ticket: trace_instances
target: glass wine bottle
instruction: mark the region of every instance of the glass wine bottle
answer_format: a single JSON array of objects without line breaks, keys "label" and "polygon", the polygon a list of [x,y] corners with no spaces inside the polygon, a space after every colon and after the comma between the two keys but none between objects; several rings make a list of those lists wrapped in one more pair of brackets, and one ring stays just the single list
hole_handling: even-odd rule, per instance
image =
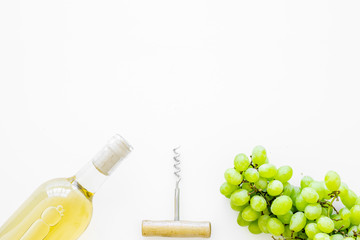
[{"label": "glass wine bottle", "polygon": [[74,240],[79,238],[81,234],[85,231],[90,222],[92,215],[92,200],[93,196],[102,185],[118,164],[131,152],[132,148],[120,135],[115,135],[99,153],[73,177],[53,179],[41,185],[9,219],[0,229],[0,240]]}]

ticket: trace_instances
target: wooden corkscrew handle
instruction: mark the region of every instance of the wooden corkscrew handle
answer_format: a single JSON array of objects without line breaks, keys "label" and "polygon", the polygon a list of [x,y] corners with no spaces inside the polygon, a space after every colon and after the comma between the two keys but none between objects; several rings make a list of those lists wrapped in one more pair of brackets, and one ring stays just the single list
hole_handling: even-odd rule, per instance
[{"label": "wooden corkscrew handle", "polygon": [[159,237],[185,237],[183,238],[191,237],[210,238],[211,234],[211,222],[205,222],[183,221],[155,221],[145,220],[142,224],[142,235],[148,237],[158,236]]}]

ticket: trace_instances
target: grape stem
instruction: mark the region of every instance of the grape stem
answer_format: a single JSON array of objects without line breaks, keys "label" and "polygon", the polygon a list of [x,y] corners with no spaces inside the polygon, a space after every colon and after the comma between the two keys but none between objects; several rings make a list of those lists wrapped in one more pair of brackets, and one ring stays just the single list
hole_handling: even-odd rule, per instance
[{"label": "grape stem", "polygon": [[341,231],[341,230],[344,226],[343,224],[340,228],[335,230],[336,233]]},{"label": "grape stem", "polygon": [[331,197],[336,197],[338,200],[338,197],[340,193],[340,191],[338,190],[336,191],[334,191],[329,194],[327,194]]},{"label": "grape stem", "polygon": [[320,203],[322,207],[327,207],[328,209],[328,217],[330,217],[330,211],[331,207],[337,214],[339,214],[338,210],[333,206],[333,202],[335,201],[336,197],[334,197],[331,201],[331,202],[324,200],[326,201],[319,201],[319,203]]},{"label": "grape stem", "polygon": [[249,196],[257,191],[254,191],[256,190],[253,191],[248,193]]},{"label": "grape stem", "polygon": [[254,191],[251,193],[256,192],[257,192],[261,194],[262,196],[266,201],[268,206],[271,206],[270,202],[268,200],[262,191],[256,187],[254,183],[250,183],[250,186]]},{"label": "grape stem", "polygon": [[339,219],[331,219],[334,221],[342,221],[344,219],[341,218]]},{"label": "grape stem", "polygon": [[258,168],[258,165],[253,163],[251,160],[250,165],[251,166],[256,169]]},{"label": "grape stem", "polygon": [[[330,195],[333,196],[332,201],[331,199],[330,205],[335,211],[338,215],[339,213],[333,205],[333,204],[336,198],[337,200],[338,196],[338,193],[340,193],[340,191],[335,191]],[[330,208],[328,208],[328,217],[330,217]]]}]

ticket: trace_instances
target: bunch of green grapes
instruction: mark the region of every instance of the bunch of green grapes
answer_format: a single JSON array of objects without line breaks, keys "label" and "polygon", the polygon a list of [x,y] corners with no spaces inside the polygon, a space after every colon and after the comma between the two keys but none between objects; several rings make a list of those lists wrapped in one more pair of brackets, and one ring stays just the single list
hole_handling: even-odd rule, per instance
[{"label": "bunch of green grapes", "polygon": [[[270,233],[273,239],[285,240],[292,239],[337,240],[360,239],[360,198],[342,182],[338,174],[332,170],[328,172],[323,181],[316,181],[308,176],[303,177],[299,187],[291,185],[289,181],[294,173],[290,166],[284,166],[277,168],[268,161],[266,150],[261,146],[255,146],[249,159],[245,154],[238,154],[234,160],[234,168],[227,169],[224,174],[226,182],[221,185],[220,192],[230,200],[231,209],[239,212],[237,222],[240,226],[247,227],[252,234]],[[339,212],[332,203],[340,198],[344,206]]]}]

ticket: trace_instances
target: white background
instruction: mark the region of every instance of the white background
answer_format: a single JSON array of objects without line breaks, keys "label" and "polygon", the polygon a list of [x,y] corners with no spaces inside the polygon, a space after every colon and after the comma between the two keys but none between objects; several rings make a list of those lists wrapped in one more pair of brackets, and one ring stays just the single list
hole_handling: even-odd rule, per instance
[{"label": "white background", "polygon": [[213,225],[213,240],[270,239],[266,235],[253,236],[244,228],[237,226],[235,212],[230,209],[227,199],[219,194],[219,187],[223,181],[223,171],[232,166],[233,158],[239,152],[250,153],[253,146],[261,143],[268,149],[270,161],[278,166],[288,164],[294,167],[293,184],[298,184],[303,173],[321,180],[328,169],[336,169],[350,186],[359,194],[359,136],[360,22],[360,1],[260,1],[162,0],[49,1],[1,0],[0,5],[0,181],[1,186],[0,225],[4,222],[38,185],[51,178],[72,175],[96,153],[114,133],[120,133],[133,145],[134,151],[98,193],[94,201],[94,218],[81,240],[124,239],[142,239],[140,228],[142,219],[173,219],[173,187],[172,148],[181,144],[183,179],[181,183],[182,193],[181,218],[189,220],[210,220]]}]

